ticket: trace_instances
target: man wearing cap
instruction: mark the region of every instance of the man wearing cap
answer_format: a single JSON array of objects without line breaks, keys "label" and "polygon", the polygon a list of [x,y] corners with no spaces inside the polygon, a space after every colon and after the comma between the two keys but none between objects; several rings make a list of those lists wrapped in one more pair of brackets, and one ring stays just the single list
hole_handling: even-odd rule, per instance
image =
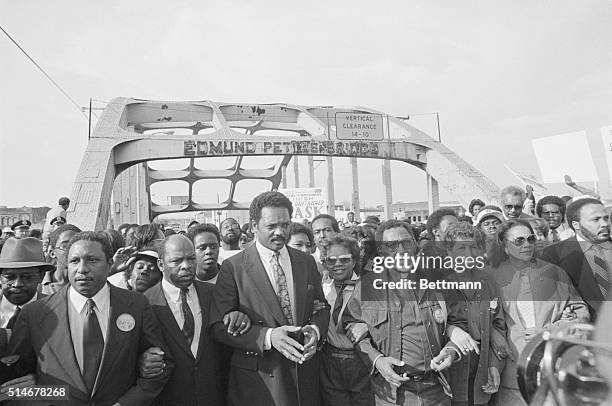
[{"label": "man wearing cap", "polygon": [[[45,262],[40,240],[34,238],[12,239],[7,240],[4,250],[0,254],[0,282],[2,289],[2,293],[0,297],[0,328],[12,330],[18,315],[24,305],[35,301],[45,295],[37,294],[37,288],[45,272],[53,269],[53,266]],[[0,354],[5,355],[8,335],[0,335]]]},{"label": "man wearing cap", "polygon": [[18,239],[28,237],[29,235],[30,228],[32,224],[31,221],[27,220],[28,219],[24,219],[16,222],[11,226],[11,231],[12,229],[14,233],[14,237]]},{"label": "man wearing cap", "polygon": [[144,250],[135,253],[130,256],[125,263],[125,270],[116,273],[108,277],[108,282],[115,286],[123,289],[132,290],[142,293],[159,282],[162,276],[157,264],[159,257],[157,251],[148,250]]},{"label": "man wearing cap", "polygon": [[[67,247],[68,257],[68,276],[70,283],[55,294],[29,304],[23,308],[15,324],[9,344],[9,352],[15,359],[15,370],[11,378],[36,373],[36,385],[46,386],[57,385],[67,386],[68,399],[65,404],[76,405],[149,405],[162,390],[175,366],[163,339],[163,335],[154,313],[143,295],[109,286],[105,279],[110,269],[113,253],[107,236],[102,232],[83,232],[74,236]],[[138,377],[138,357],[150,348],[157,348],[165,354],[165,367],[161,375],[153,378]]]},{"label": "man wearing cap", "polygon": [[64,217],[60,216],[53,218],[50,223],[51,227],[51,231],[53,231],[60,227],[62,225],[66,224],[66,220]]},{"label": "man wearing cap", "polygon": [[67,214],[66,212],[68,208],[71,200],[67,197],[61,197],[58,201],[58,205],[47,212],[46,217],[45,223],[43,229],[43,241],[47,241],[49,235],[53,230],[51,221],[55,218],[59,217],[63,217],[65,223],[67,218]]}]

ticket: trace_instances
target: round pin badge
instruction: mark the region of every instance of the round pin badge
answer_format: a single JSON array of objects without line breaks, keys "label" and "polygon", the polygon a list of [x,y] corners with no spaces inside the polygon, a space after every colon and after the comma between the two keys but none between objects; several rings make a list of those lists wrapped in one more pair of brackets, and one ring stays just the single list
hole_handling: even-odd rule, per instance
[{"label": "round pin badge", "polygon": [[490,309],[493,313],[494,312],[497,310],[498,306],[498,298],[495,298],[490,301]]},{"label": "round pin badge", "polygon": [[124,314],[119,315],[116,321],[116,324],[119,330],[126,332],[133,330],[135,326],[135,320],[133,316],[127,313],[122,313]]},{"label": "round pin badge", "polygon": [[446,317],[442,309],[438,308],[434,310],[434,318],[437,323],[440,324],[444,323],[446,321]]}]

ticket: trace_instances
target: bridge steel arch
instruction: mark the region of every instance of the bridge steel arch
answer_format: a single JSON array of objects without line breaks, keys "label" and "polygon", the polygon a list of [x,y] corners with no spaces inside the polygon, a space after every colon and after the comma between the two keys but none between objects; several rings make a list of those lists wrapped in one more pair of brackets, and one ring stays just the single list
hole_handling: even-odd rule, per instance
[{"label": "bridge steel arch", "polygon": [[[293,156],[357,157],[404,161],[427,172],[430,201],[435,209],[439,184],[466,208],[472,198],[479,197],[492,202],[497,200],[498,188],[494,183],[448,148],[431,137],[400,119],[372,109],[360,107],[302,106],[286,104],[247,104],[206,101],[181,102],[115,98],[105,108],[90,138],[75,181],[68,213],[70,222],[84,229],[102,229],[107,226],[111,209],[110,204],[113,191],[131,196],[147,197],[148,205],[136,209],[142,213],[141,222],[146,222],[163,213],[215,210],[246,209],[250,203],[233,201],[236,183],[246,179],[264,179],[270,181],[272,190],[278,188],[283,170]],[[222,203],[205,205],[194,202],[192,194],[193,184],[198,180],[221,178],[231,180],[230,194]],[[157,205],[150,201],[149,188],[153,183],[171,180],[185,181],[189,186],[188,200],[185,204]],[[353,116],[375,117],[377,129],[371,133],[357,132],[354,139],[336,127],[339,117]],[[226,169],[208,170],[194,166],[194,158],[236,156],[234,164]],[[242,157],[272,155],[282,157],[276,165],[261,169],[242,168]],[[171,171],[155,170],[146,165],[147,161],[188,158],[190,163],[186,168]],[[117,176],[126,178],[115,184]]]}]

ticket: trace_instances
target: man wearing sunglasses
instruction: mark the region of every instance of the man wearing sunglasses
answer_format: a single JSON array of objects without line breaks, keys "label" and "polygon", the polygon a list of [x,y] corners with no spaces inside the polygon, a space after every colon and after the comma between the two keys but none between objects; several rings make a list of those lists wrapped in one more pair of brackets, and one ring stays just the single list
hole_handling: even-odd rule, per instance
[{"label": "man wearing sunglasses", "polygon": [[[433,280],[438,278],[431,270],[413,268],[402,263],[395,262],[393,266],[386,266],[384,270],[365,274],[357,284],[345,310],[343,321],[345,329],[353,329],[355,324],[367,323],[368,331],[355,345],[362,354],[372,372],[372,384],[376,397],[376,406],[398,405],[450,405],[450,387],[445,376],[440,373],[460,357],[458,347],[446,339],[444,332],[447,326],[447,307],[441,293],[430,289],[420,290],[418,281],[422,278]],[[385,259],[416,255],[417,245],[410,225],[397,220],[389,220],[381,224],[375,233],[380,245],[380,254]],[[391,282],[402,284],[402,280],[416,283],[416,288],[391,288]],[[457,324],[467,322],[463,316],[456,315]],[[382,289],[375,286],[381,286],[379,279],[388,282]],[[385,265],[391,262],[383,261]]]},{"label": "man wearing sunglasses", "polygon": [[591,317],[594,320],[601,305],[612,289],[612,244],[610,240],[610,234],[609,215],[605,212],[604,205],[597,199],[588,197],[573,201],[568,205],[566,213],[567,221],[571,229],[575,231],[576,235],[545,248],[542,255],[542,259],[559,266],[566,271],[578,292],[589,306]]},{"label": "man wearing sunglasses", "polygon": [[511,219],[522,218],[527,219],[533,217],[523,212],[524,205],[527,197],[525,191],[519,187],[510,185],[504,188],[500,194],[500,200],[505,220]]}]

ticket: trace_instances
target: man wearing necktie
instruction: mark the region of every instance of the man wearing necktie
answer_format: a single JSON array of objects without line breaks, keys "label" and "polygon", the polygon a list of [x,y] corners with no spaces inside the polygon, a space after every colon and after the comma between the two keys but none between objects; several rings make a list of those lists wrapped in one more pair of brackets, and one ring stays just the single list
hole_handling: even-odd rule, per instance
[{"label": "man wearing necktie", "polygon": [[[329,319],[329,307],[313,313],[315,300],[325,304],[320,278],[315,261],[310,255],[286,246],[293,208],[287,197],[278,192],[265,192],[255,198],[250,205],[251,224],[256,234],[257,242],[223,262],[214,290],[211,323],[215,338],[219,341],[233,347],[229,385],[229,404],[236,406],[284,406],[293,405],[310,406],[319,404],[319,374],[317,358],[313,358],[319,345],[326,336]],[[223,315],[238,309],[247,314],[253,323],[251,329],[243,335],[234,335],[228,332],[223,322]]]},{"label": "man wearing necktie", "polygon": [[193,243],[187,237],[180,235],[171,235],[165,239],[162,245],[158,264],[163,274],[162,281],[145,292],[162,327],[165,340],[175,359],[175,368],[171,377],[156,401],[157,405],[198,405],[221,406],[225,404],[225,391],[222,385],[221,351],[218,343],[213,340],[207,329],[211,306],[213,285],[196,280],[197,261]]},{"label": "man wearing necktie", "polygon": [[8,340],[18,316],[24,306],[46,296],[37,292],[38,285],[46,272],[55,268],[44,261],[43,249],[40,240],[33,238],[26,238],[22,239],[8,239],[0,255],[0,282],[2,290],[0,296],[0,357],[4,356],[7,350]]},{"label": "man wearing necktie", "polygon": [[547,241],[554,243],[567,239],[574,236],[574,232],[565,222],[566,204],[560,197],[551,195],[541,198],[536,205],[536,210],[537,216],[545,220],[549,226],[549,231],[547,237]]},{"label": "man wearing necktie", "polygon": [[[83,232],[73,236],[68,245],[68,277],[70,284],[53,295],[27,305],[22,310],[15,324],[8,351],[15,357],[17,376],[32,373],[36,373],[36,384],[44,386],[58,385],[67,387],[68,400],[57,404],[82,405],[149,405],[162,390],[171,373],[173,366],[154,313],[143,295],[114,287],[105,282],[111,266],[113,252],[106,235],[101,232]],[[166,354],[164,372],[153,378],[142,378],[138,376],[138,357],[150,348],[157,348]]]},{"label": "man wearing necktie", "polygon": [[572,202],[568,205],[566,214],[568,223],[575,232],[575,236],[545,248],[542,255],[542,260],[550,262],[563,268],[569,276],[574,286],[588,305],[593,321],[597,316],[597,311],[610,292],[612,277],[612,242],[610,242],[610,234],[609,215],[605,212],[603,204],[595,198],[582,198]]}]

